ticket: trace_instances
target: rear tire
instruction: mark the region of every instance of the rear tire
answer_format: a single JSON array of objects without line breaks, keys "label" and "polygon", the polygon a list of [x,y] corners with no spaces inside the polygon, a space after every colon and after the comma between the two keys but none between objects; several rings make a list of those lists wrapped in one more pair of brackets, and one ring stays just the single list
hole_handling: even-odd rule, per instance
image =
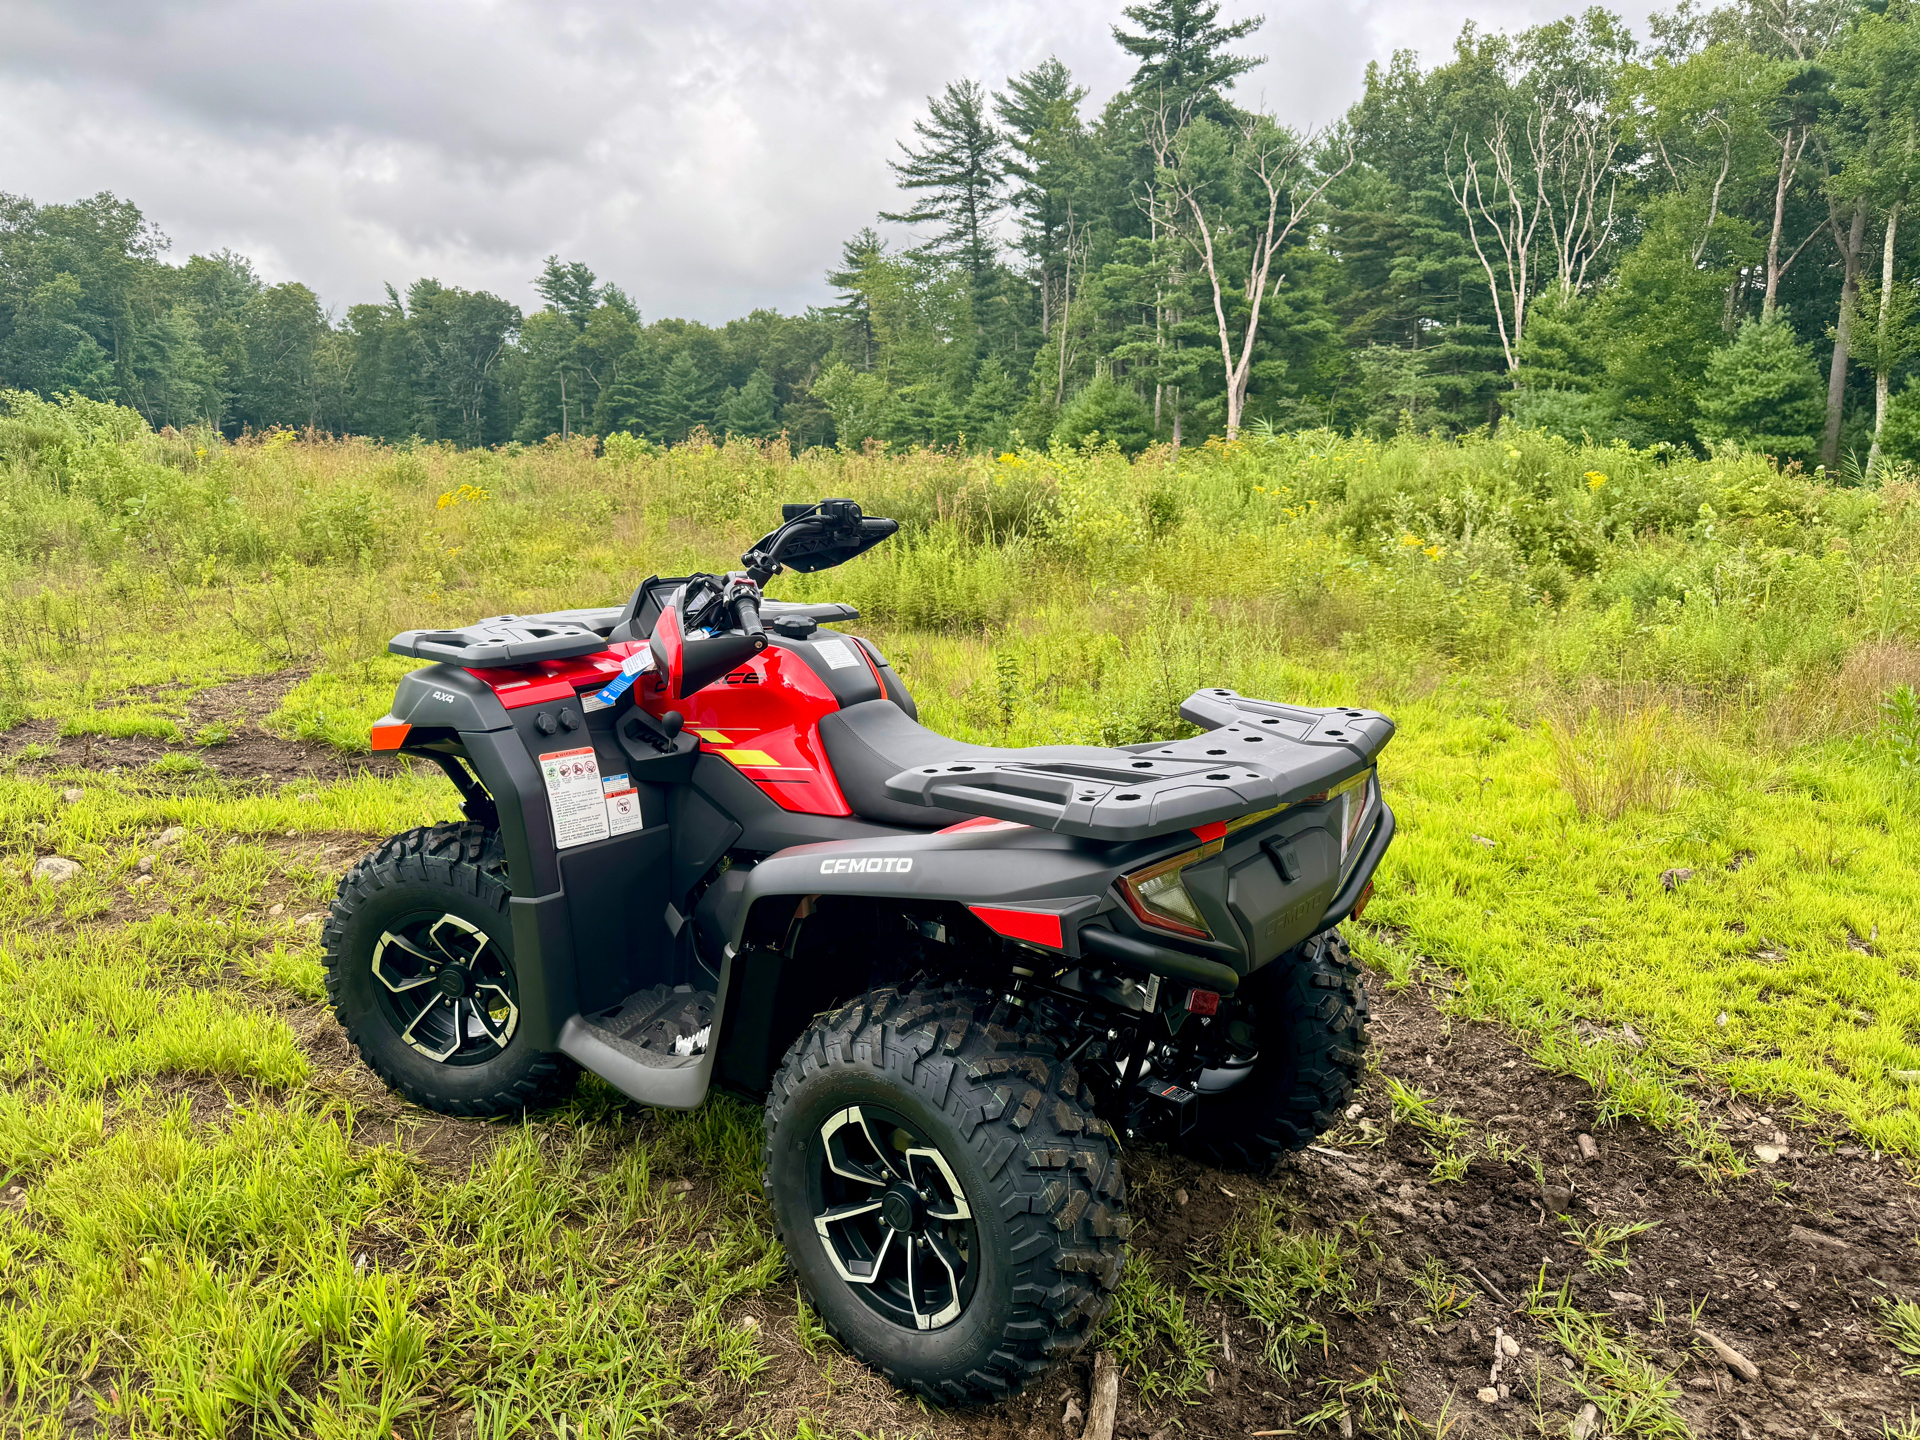
[{"label": "rear tire", "polygon": [[[1116,1144],[1074,1069],[1019,1011],[974,988],[922,984],[909,991],[878,989],[815,1021],[792,1046],[773,1082],[765,1113],[764,1186],[803,1292],[835,1338],[894,1382],[946,1405],[975,1405],[1009,1397],[1085,1345],[1119,1281],[1128,1226]],[[870,1194],[882,1208],[855,1215]]]},{"label": "rear tire", "polygon": [[572,1090],[578,1070],[566,1057],[534,1049],[518,1024],[518,977],[515,971],[505,856],[498,833],[471,821],[423,827],[391,837],[342,877],[323,932],[327,992],[337,1018],[363,1060],[390,1088],[416,1104],[453,1116],[480,1117],[505,1114],[548,1103]]},{"label": "rear tire", "polygon": [[1264,1173],[1279,1155],[1301,1150],[1334,1125],[1364,1076],[1369,1010],[1363,970],[1336,931],[1328,930],[1256,972],[1243,987],[1240,998],[1252,1004],[1257,1055],[1246,1076],[1221,1092],[1201,1089],[1195,1126],[1181,1142],[1182,1148],[1201,1159],[1226,1167]]}]

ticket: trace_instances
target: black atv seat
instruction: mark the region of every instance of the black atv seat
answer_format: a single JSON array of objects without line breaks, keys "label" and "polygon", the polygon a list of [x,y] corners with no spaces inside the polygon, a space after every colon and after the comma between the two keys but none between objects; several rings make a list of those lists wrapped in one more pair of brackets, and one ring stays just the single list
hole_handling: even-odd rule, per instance
[{"label": "black atv seat", "polygon": [[844,798],[857,816],[875,823],[932,830],[973,818],[970,813],[894,800],[885,793],[886,780],[913,768],[966,760],[1075,761],[1112,765],[1116,752],[1101,747],[1059,746],[1012,749],[983,747],[945,737],[919,724],[889,699],[864,701],[822,717],[819,732]]}]

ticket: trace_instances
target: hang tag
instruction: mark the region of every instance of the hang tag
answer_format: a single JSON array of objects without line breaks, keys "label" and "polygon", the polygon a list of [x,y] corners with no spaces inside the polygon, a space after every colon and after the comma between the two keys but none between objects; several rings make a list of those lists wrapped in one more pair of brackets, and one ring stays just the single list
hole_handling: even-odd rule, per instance
[{"label": "hang tag", "polygon": [[599,691],[582,703],[587,709],[596,710],[612,706],[631,688],[638,675],[652,668],[651,655],[645,648],[631,654],[623,661],[620,673]]}]

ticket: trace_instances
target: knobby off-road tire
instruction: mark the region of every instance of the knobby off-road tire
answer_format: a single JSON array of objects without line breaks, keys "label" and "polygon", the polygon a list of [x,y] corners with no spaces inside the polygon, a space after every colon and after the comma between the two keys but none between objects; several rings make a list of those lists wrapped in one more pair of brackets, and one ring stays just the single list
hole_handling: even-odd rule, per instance
[{"label": "knobby off-road tire", "polygon": [[[803,1291],[833,1336],[896,1383],[946,1405],[978,1404],[1009,1397],[1082,1347],[1105,1312],[1120,1276],[1128,1221],[1116,1142],[1092,1110],[1092,1096],[1046,1034],[1036,1031],[1021,1012],[975,988],[922,985],[908,991],[879,989],[815,1021],[788,1051],[765,1106],[764,1187]],[[913,1137],[937,1147],[973,1218],[968,1293],[957,1317],[917,1329],[879,1310],[877,1283],[861,1287],[845,1278],[815,1220],[822,1212],[823,1130],[855,1107],[867,1119],[882,1115],[879,1140]]]},{"label": "knobby off-road tire", "polygon": [[1334,1125],[1363,1077],[1369,1007],[1362,968],[1337,933],[1330,929],[1256,972],[1243,988],[1242,998],[1252,1003],[1258,1055],[1247,1075],[1227,1090],[1201,1093],[1195,1126],[1183,1140],[1183,1149],[1214,1164],[1263,1173],[1280,1154],[1301,1150]]},{"label": "knobby off-road tire", "polygon": [[[389,838],[342,877],[323,931],[327,992],[335,1014],[364,1062],[394,1091],[423,1107],[454,1116],[479,1117],[510,1113],[549,1102],[572,1089],[578,1070],[566,1057],[534,1049],[519,1026],[506,860],[498,833],[471,821],[421,827]],[[435,1060],[404,1038],[405,1017],[433,987],[394,991],[375,975],[376,956],[392,956],[386,973],[410,966],[423,975],[434,968],[422,953],[458,964],[469,951],[474,954],[468,1016],[438,1017],[441,1039],[453,1038],[457,1051],[446,1060]],[[479,1031],[481,1018],[470,1007],[491,1005],[513,1021],[488,1021],[507,1032],[503,1042]],[[440,918],[448,953],[425,939]],[[392,936],[413,937],[418,950],[398,949]]]}]

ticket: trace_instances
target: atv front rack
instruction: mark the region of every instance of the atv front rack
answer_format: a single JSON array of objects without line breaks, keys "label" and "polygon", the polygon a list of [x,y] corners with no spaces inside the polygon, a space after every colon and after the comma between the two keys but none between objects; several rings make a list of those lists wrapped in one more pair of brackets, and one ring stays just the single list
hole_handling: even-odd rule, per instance
[{"label": "atv front rack", "polygon": [[902,771],[886,781],[886,793],[897,800],[1016,822],[1059,833],[1113,842],[1141,840],[1310,799],[1369,767],[1395,731],[1393,722],[1377,712],[1351,709],[1312,709],[1241,697],[1229,689],[1194,692],[1180,707],[1182,717],[1207,729],[1202,735],[1161,745],[1110,751],[1112,761],[1015,760],[1000,752]]}]

